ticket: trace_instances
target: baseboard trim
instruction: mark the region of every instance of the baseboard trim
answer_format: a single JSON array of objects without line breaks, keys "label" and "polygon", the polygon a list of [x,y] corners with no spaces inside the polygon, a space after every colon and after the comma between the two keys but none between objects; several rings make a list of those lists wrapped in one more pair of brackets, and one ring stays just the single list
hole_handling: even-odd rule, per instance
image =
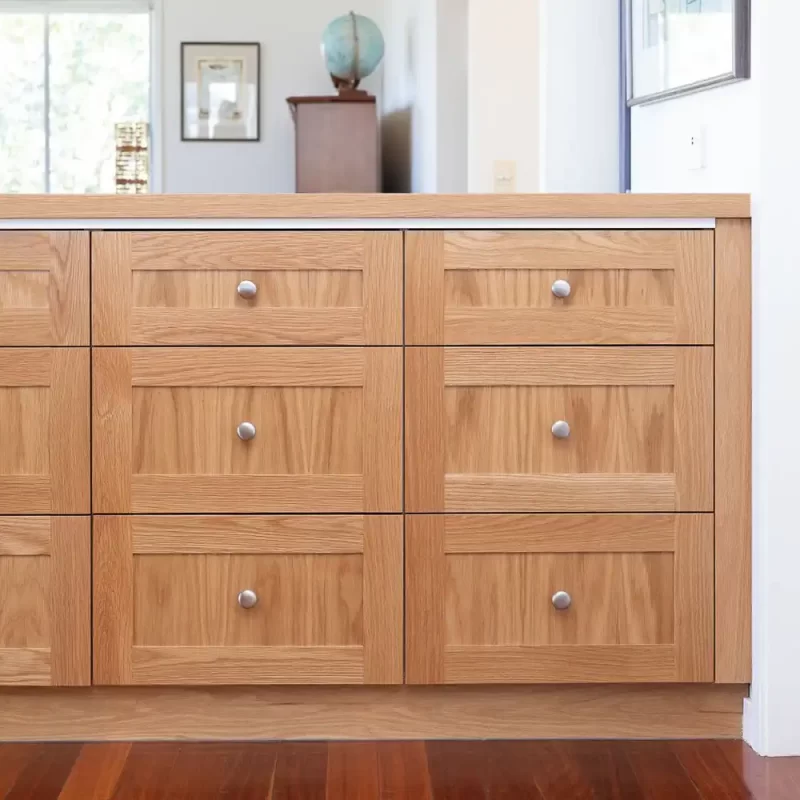
[{"label": "baseboard trim", "polygon": [[645,738],[741,738],[743,702],[748,687],[737,685],[673,685],[605,686],[583,685],[579,686],[487,687],[380,687],[142,688],[0,689],[0,741],[64,740],[249,740],[358,739]]}]

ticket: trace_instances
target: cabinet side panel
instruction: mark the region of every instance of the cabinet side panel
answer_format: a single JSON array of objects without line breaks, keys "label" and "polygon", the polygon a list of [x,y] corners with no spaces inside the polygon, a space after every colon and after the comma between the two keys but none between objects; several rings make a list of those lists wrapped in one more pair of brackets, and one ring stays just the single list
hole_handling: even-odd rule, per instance
[{"label": "cabinet side panel", "polygon": [[751,331],[751,222],[744,219],[717,220],[715,236],[715,628],[716,683],[747,683],[751,677]]}]

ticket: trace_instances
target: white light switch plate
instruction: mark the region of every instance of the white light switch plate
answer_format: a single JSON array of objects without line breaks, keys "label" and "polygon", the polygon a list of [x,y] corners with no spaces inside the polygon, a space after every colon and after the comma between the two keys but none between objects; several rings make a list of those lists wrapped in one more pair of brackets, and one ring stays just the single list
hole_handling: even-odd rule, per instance
[{"label": "white light switch plate", "polygon": [[706,164],[706,142],[705,129],[699,126],[692,129],[687,132],[685,145],[686,151],[685,155],[686,167],[689,170],[701,170],[705,168]]}]

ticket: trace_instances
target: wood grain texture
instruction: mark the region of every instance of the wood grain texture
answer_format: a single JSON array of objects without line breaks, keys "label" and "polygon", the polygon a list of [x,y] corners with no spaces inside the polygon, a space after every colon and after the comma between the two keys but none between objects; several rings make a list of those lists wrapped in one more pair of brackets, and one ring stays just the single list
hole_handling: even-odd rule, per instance
[{"label": "wood grain texture", "polygon": [[340,218],[388,219],[401,218],[563,218],[568,217],[637,218],[746,218],[750,216],[750,196],[741,194],[563,194],[413,194],[189,195],[153,195],[134,197],[115,195],[64,196],[28,195],[0,195],[0,219],[200,219],[233,218],[243,219]]},{"label": "wood grain texture", "polygon": [[134,604],[132,536],[132,518],[119,516],[94,516],[93,521],[93,679],[94,685],[119,684],[128,684],[132,682],[131,650],[133,645]]},{"label": "wood grain texture", "polygon": [[89,233],[84,231],[3,231],[0,235],[0,346],[51,346],[56,345],[77,346],[89,344]]},{"label": "wood grain texture", "polygon": [[716,250],[715,361],[715,458],[716,468],[715,491],[715,648],[716,658],[715,679],[719,682],[748,682],[751,676],[751,596],[752,588],[751,545],[752,508],[751,503],[751,349],[751,232],[749,219],[721,221],[715,233]]},{"label": "wood grain texture", "polygon": [[[407,509],[412,512],[514,512],[713,511],[713,461],[712,452],[713,410],[711,348],[555,348],[551,347],[439,348],[407,348]],[[572,430],[568,439],[555,439],[550,430],[554,421],[567,420]]]},{"label": "wood grain texture", "polygon": [[0,740],[206,739],[227,740],[258,739],[302,739],[541,738],[742,738],[742,701],[747,687],[730,685],[593,686],[465,687],[355,687],[165,688],[161,687],[113,688],[94,687],[78,692],[54,688],[1,691]]},{"label": "wood grain texture", "polygon": [[580,654],[575,645],[521,646],[495,646],[487,647],[450,645],[445,648],[444,661],[445,682],[452,684],[496,683],[500,684],[529,683],[632,683],[676,682],[677,678],[674,648],[668,645],[580,645]]},{"label": "wood grain texture", "polygon": [[675,640],[677,680],[684,682],[709,682],[714,680],[714,631],[713,610],[714,606],[713,519],[711,515],[688,515],[679,515],[677,522],[674,565],[675,585]]},{"label": "wood grain texture", "polygon": [[131,655],[133,684],[146,685],[178,684],[183,685],[252,685],[277,683],[291,685],[326,684],[361,684],[365,683],[363,646],[290,647],[270,647],[266,653],[264,647],[139,647],[133,648]]},{"label": "wood grain texture", "polygon": [[444,682],[445,612],[443,587],[446,576],[445,537],[445,519],[443,515],[407,515],[406,520],[405,560],[406,678],[407,684],[436,684]]},{"label": "wood grain texture", "polygon": [[[407,321],[410,344],[691,344],[713,344],[713,233],[709,231],[583,231],[476,231],[418,232],[410,234]],[[556,298],[550,290],[555,280],[568,280],[572,289],[568,298]]]},{"label": "wood grain texture", "polygon": [[444,343],[444,313],[445,295],[444,242],[445,233],[441,231],[408,231],[405,235],[405,344],[410,345],[420,345]]},{"label": "wood grain texture", "polygon": [[404,623],[404,541],[403,518],[399,516],[369,516],[364,518],[363,599],[364,682],[370,684],[403,684],[404,666],[403,645]]},{"label": "wood grain texture", "polygon": [[371,518],[356,515],[294,516],[250,516],[246,515],[224,516],[136,516],[131,520],[132,552],[138,554],[213,553],[300,553],[304,552],[350,554],[364,552],[364,531]]},{"label": "wood grain texture", "polygon": [[51,528],[53,518],[45,516],[22,517],[18,516],[0,517],[0,556],[31,555],[45,555],[50,552]]},{"label": "wood grain texture", "polygon": [[446,475],[444,505],[441,509],[423,509],[453,512],[626,512],[664,512],[678,510],[676,501],[675,476],[668,474],[634,474],[630,473],[608,474],[569,474],[508,475],[498,474]]},{"label": "wood grain texture", "polygon": [[398,348],[384,348],[364,350],[364,383],[362,405],[362,421],[363,429],[360,434],[362,442],[363,498],[363,510],[370,512],[384,512],[401,511],[403,506],[402,487],[403,457],[403,352]]},{"label": "wood grain texture", "polygon": [[[311,348],[274,350],[269,348],[194,348],[190,360],[177,348],[119,349],[95,351],[95,510],[100,513],[385,512],[401,511],[402,427],[402,353],[400,348]],[[245,420],[253,422],[258,433],[253,441],[241,442],[236,435],[237,424]]]},{"label": "wood grain texture", "polygon": [[0,351],[0,415],[3,427],[3,446],[0,450],[0,512],[14,514],[61,513],[89,513],[89,377],[87,349],[69,348],[35,349],[15,348]]},{"label": "wood grain texture", "polygon": [[[374,516],[351,518],[343,517],[97,517],[95,543],[95,682],[116,684],[374,683],[402,682],[402,517]],[[238,607],[237,594],[245,588],[255,591],[259,602],[249,610]]]},{"label": "wood grain texture", "polygon": [[54,351],[49,403],[49,419],[50,509],[52,513],[67,514],[89,514],[91,489],[90,482],[90,355],[88,349],[62,348]]},{"label": "wood grain texture", "polygon": [[[218,232],[143,232],[94,234],[95,271],[100,277],[93,289],[95,343],[108,345],[162,345],[401,344],[402,267],[402,232]],[[241,280],[251,280],[258,286],[256,296],[249,299],[238,297],[237,286]]]},{"label": "wood grain texture", "polygon": [[445,434],[446,424],[444,394],[444,373],[445,355],[444,348],[406,347],[405,352],[405,507],[408,512],[417,512],[443,510],[445,506]]},{"label": "wood grain texture", "polygon": [[[407,621],[407,679],[409,683],[652,682],[713,681],[712,592],[712,515],[526,515],[412,515],[407,518],[406,585]],[[550,599],[556,591],[568,591],[573,601],[567,610],[555,610]],[[619,522],[622,541],[614,541],[615,523]]]},{"label": "wood grain texture", "polygon": [[88,686],[91,682],[91,591],[91,525],[89,517],[58,517],[52,519],[50,556],[51,564],[50,575],[51,583],[49,592],[51,641],[51,682],[57,686]]},{"label": "wood grain texture", "polygon": [[5,517],[0,525],[0,684],[73,686],[88,685],[90,681],[90,522],[88,517]]},{"label": "wood grain texture", "polygon": [[449,514],[444,517],[445,535],[445,553],[487,553],[628,552],[660,552],[673,551],[675,544],[675,531],[681,517],[667,514],[522,514],[518,515],[498,514]]},{"label": "wood grain texture", "polygon": [[715,460],[714,455],[714,389],[713,368],[714,354],[712,348],[680,348],[677,355],[677,368],[674,386],[674,433],[672,437],[677,510],[692,511],[714,511]]},{"label": "wood grain texture", "polygon": [[127,741],[102,744],[94,743],[84,745],[59,795],[59,800],[109,800],[113,795],[131,751],[132,744]]},{"label": "wood grain texture", "polygon": [[582,386],[609,385],[659,386],[670,385],[674,381],[679,349],[666,347],[643,347],[631,348],[597,347],[585,348],[513,347],[491,348],[469,347],[449,347],[444,349],[444,380],[446,386]]},{"label": "wood grain texture", "polygon": [[93,371],[92,378],[92,464],[93,468],[92,481],[93,509],[94,513],[107,513],[131,510],[131,491],[132,435],[132,352],[123,348],[108,349],[94,348],[92,354]]}]

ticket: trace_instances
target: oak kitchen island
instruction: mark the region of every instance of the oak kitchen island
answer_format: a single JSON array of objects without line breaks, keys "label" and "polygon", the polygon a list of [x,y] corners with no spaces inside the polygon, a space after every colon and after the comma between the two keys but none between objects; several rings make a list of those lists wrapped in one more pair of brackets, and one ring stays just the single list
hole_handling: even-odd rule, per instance
[{"label": "oak kitchen island", "polygon": [[404,195],[156,196],[2,196],[0,207],[0,739],[566,737],[739,737],[750,673],[750,198],[738,195]]}]

